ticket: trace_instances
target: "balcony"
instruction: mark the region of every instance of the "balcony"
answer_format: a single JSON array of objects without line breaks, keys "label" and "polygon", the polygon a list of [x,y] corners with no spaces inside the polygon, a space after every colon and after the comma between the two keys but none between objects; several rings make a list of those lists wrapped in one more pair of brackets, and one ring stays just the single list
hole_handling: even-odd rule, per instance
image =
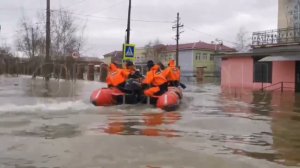
[{"label": "balcony", "polygon": [[276,46],[289,45],[296,44],[300,44],[300,28],[287,28],[283,29],[278,29],[263,31],[257,32],[253,32],[252,37],[252,47],[255,48],[267,47]]}]

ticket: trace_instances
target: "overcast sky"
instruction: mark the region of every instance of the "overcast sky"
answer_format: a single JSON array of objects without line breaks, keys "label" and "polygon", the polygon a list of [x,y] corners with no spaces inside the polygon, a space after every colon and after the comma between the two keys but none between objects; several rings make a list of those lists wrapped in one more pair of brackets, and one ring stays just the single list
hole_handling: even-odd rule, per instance
[{"label": "overcast sky", "polygon": [[[182,22],[184,25],[184,32],[181,36],[180,43],[196,42],[198,41],[211,42],[217,38],[223,40],[225,45],[234,46],[236,35],[240,27],[244,27],[249,33],[250,38],[252,33],[250,32],[277,28],[277,20],[278,4],[277,0],[132,0],[132,6],[131,43],[135,43],[139,47],[143,47],[146,43],[158,39],[165,44],[175,44],[174,37],[175,33],[172,29],[173,21],[175,21],[176,13],[180,12]],[[102,55],[108,52],[121,49],[121,46],[124,41],[127,22],[127,18],[128,0],[51,0],[51,9],[63,8],[72,11],[78,25],[87,24],[85,31],[86,44],[82,55],[102,57]],[[19,22],[23,12],[29,18],[34,19],[38,12],[44,12],[46,7],[46,0],[0,0],[0,24],[2,27],[0,34],[0,45],[6,42],[9,46],[14,46],[14,41]]]}]

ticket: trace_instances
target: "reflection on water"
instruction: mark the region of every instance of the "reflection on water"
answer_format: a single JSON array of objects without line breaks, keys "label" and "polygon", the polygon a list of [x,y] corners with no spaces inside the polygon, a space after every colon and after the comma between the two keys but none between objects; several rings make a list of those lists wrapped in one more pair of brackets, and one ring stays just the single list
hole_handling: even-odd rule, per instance
[{"label": "reflection on water", "polygon": [[13,132],[13,135],[17,136],[40,137],[47,139],[67,138],[71,138],[80,135],[80,131],[78,130],[78,126],[67,124],[61,124],[59,125],[53,125],[55,126],[49,125],[43,126],[30,131],[25,130]]},{"label": "reflection on water", "polygon": [[[196,167],[200,165],[197,158],[204,158],[208,155],[217,157],[207,159],[203,162],[212,165],[224,161],[239,163],[238,158],[248,157],[254,166],[262,162],[263,167],[269,163],[275,163],[283,166],[300,166],[300,95],[289,92],[282,93],[278,92],[257,92],[233,89],[221,89],[217,84],[209,84],[189,85],[184,92],[183,102],[177,111],[165,112],[146,105],[129,106],[125,105],[110,107],[95,107],[88,102],[91,91],[106,85],[95,82],[79,81],[75,83],[67,81],[51,81],[47,83],[40,79],[32,80],[26,76],[21,78],[1,78],[0,83],[0,166],[14,167],[13,162],[17,162],[19,167],[57,167],[63,161],[67,160],[66,167],[97,167],[103,163],[107,163],[106,167],[123,167],[115,163],[128,161],[131,167]],[[39,158],[40,154],[58,157],[49,158],[45,161]],[[152,151],[155,159],[151,160],[139,156],[148,156]],[[244,167],[243,163],[232,166],[227,167]],[[36,149],[46,149],[40,153]],[[170,157],[175,159],[166,163]],[[27,164],[21,160],[30,160]],[[199,157],[191,160],[195,155]],[[125,157],[125,161],[118,159]],[[235,159],[226,159],[231,156]],[[67,164],[75,162],[72,166]],[[18,162],[15,158],[20,158]]]},{"label": "reflection on water", "polygon": [[175,123],[179,120],[181,119],[181,115],[179,113],[175,112],[169,112],[165,113],[148,113],[140,115],[134,116],[130,116],[130,118],[127,116],[123,115],[109,116],[108,119],[108,125],[104,128],[100,128],[102,127],[98,128],[108,134],[125,135],[134,135],[151,136],[156,137],[154,136],[173,137],[180,137],[178,131],[168,128],[164,127],[167,125],[171,125]]},{"label": "reflection on water", "polygon": [[[270,147],[270,150],[260,151],[253,151],[242,149],[237,149],[231,148],[232,152],[235,154],[243,155],[259,159],[265,159],[269,161],[276,162],[282,164],[291,166],[295,165],[299,165],[300,161],[300,131],[299,133],[300,125],[300,116],[299,112],[300,100],[300,95],[290,92],[281,93],[279,92],[244,92],[239,98],[241,102],[244,102],[250,105],[248,109],[250,110],[251,114],[258,116],[265,116],[270,118],[268,123],[270,124],[271,131],[265,133],[272,136],[273,142],[272,144],[265,143],[263,142],[255,145],[265,145]],[[227,94],[227,98],[231,99],[237,96],[232,94]],[[253,120],[253,117],[248,118]]]}]

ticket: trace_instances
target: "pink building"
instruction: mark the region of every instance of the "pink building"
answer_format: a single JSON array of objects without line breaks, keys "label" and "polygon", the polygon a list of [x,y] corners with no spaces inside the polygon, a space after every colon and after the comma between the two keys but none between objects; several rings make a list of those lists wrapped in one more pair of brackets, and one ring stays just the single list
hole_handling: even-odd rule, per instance
[{"label": "pink building", "polygon": [[[251,52],[247,53],[237,53],[225,54],[219,55],[222,57],[221,70],[221,86],[224,88],[233,88],[259,90],[266,90],[293,91],[300,92],[300,45],[293,42],[293,44],[286,41],[282,45],[277,38],[276,43],[270,44],[261,43],[257,41],[253,40],[253,48]],[[300,36],[299,41],[300,43]]]}]

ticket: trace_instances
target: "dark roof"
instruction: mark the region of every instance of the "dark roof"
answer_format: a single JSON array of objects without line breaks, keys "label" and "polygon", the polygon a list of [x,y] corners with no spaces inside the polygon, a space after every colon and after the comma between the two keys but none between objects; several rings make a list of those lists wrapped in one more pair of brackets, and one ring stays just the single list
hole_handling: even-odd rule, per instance
[{"label": "dark roof", "polygon": [[[179,51],[190,50],[200,50],[211,51],[215,51],[217,48],[217,51],[222,52],[233,52],[237,51],[233,48],[223,45],[221,45],[211,44],[200,41],[200,42],[191,43],[181,44],[179,46]],[[171,52],[176,51],[176,45],[167,45],[166,48],[166,52]]]},{"label": "dark roof", "polygon": [[300,51],[300,46],[298,45],[291,45],[287,46],[273,46],[269,47],[255,48],[247,52],[240,53],[240,52],[222,53],[218,53],[214,54],[214,56],[223,57],[250,57],[248,56],[257,57],[265,56],[278,55],[298,55],[298,54]]},{"label": "dark roof", "polygon": [[212,55],[218,57],[223,57],[221,58],[226,57],[248,57],[257,56],[261,56],[259,55],[254,55],[254,53],[252,52],[246,52],[242,53],[236,52],[232,52],[234,53],[217,53]]},{"label": "dark roof", "polygon": [[105,57],[115,57],[122,56],[123,58],[123,51],[115,51],[108,53],[103,56]]}]

